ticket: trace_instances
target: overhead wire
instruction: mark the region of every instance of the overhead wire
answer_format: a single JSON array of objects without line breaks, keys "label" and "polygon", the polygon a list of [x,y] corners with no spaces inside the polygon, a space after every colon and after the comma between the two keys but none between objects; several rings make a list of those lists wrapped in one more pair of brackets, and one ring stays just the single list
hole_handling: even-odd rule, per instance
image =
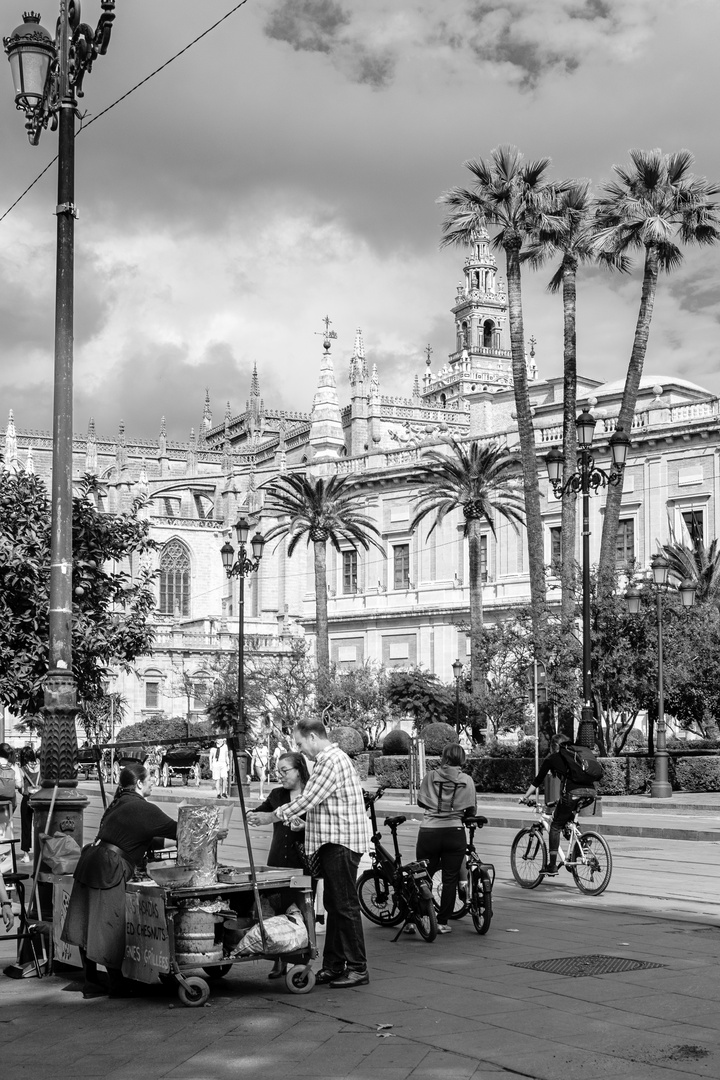
[{"label": "overhead wire", "polygon": [[[85,123],[84,115],[81,119],[80,127],[75,134],[75,138],[140,88],[161,72],[219,26],[241,8],[247,4],[249,0],[241,0],[235,6],[176,53],[151,72],[104,109],[94,115]],[[0,224],[33,188],[58,159],[57,153],[48,163],[41,172],[15,200],[0,217]]]}]

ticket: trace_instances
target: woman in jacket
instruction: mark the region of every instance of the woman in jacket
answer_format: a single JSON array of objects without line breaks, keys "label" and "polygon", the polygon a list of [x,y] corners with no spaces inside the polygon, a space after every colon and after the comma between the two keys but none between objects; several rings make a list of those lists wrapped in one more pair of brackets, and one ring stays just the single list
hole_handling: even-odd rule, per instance
[{"label": "woman in jacket", "polygon": [[137,865],[149,850],[163,846],[165,838],[176,839],[178,823],[147,800],[153,785],[145,767],[140,762],[127,764],[120,772],[120,783],[114,799],[102,816],[96,841],[84,850],[74,876],[74,883],[61,939],[80,948],[85,974],[84,997],[91,997],[101,992],[96,965],[101,964],[107,968],[110,997],[128,996],[129,989],[121,971],[125,948],[125,888]]},{"label": "woman in jacket", "polygon": [[442,873],[442,887],[440,908],[438,914],[438,933],[451,933],[448,921],[454,909],[461,866],[466,852],[464,817],[476,811],[476,794],[474,782],[462,769],[466,759],[465,751],[459,743],[450,743],[443,749],[440,767],[427,772],[421,784],[418,803],[425,811],[418,833],[416,852],[416,858],[427,860],[429,873],[431,877],[440,869]]}]

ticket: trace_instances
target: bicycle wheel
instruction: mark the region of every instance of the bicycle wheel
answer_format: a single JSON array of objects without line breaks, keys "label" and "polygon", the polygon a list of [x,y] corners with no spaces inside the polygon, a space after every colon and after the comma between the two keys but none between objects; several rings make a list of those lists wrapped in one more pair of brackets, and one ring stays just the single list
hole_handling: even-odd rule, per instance
[{"label": "bicycle wheel", "polygon": [[369,869],[363,873],[357,881],[356,889],[361,909],[368,919],[377,925],[386,926],[394,926],[399,924],[403,917],[393,891],[381,873]]},{"label": "bicycle wheel", "polygon": [[578,852],[576,843],[573,855],[573,860],[575,864],[571,869],[577,887],[584,893],[588,895],[600,895],[607,887],[611,878],[612,868],[612,857],[610,849],[604,837],[594,831],[585,831],[580,838],[580,845],[583,852]]},{"label": "bicycle wheel", "polygon": [[429,943],[437,937],[437,921],[435,907],[431,896],[425,897],[415,894],[412,898],[412,917],[421,936]]},{"label": "bicycle wheel", "polygon": [[[433,876],[432,881],[432,889],[433,901],[436,911],[439,912],[441,904],[442,880],[442,873],[439,869]],[[462,900],[458,894],[456,894],[455,905],[453,911],[449,917],[452,920],[457,920],[463,918],[468,912],[470,908],[470,904],[469,899]]]},{"label": "bicycle wheel", "polygon": [[493,914],[492,899],[492,883],[489,872],[482,869],[473,873],[472,880],[472,891],[470,907],[473,924],[478,934],[484,935],[488,932]]},{"label": "bicycle wheel", "polygon": [[520,886],[526,889],[533,889],[541,883],[547,863],[547,849],[544,838],[532,827],[525,827],[517,834],[513,841],[510,858],[512,871],[515,879]]}]

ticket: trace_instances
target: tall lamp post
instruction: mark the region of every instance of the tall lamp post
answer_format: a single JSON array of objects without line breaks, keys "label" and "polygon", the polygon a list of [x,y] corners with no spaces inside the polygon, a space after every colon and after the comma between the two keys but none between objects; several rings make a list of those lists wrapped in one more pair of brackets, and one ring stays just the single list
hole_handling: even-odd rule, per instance
[{"label": "tall lamp post", "polygon": [[34,799],[36,832],[44,831],[50,800],[48,788],[57,788],[55,813],[62,812],[62,828],[82,844],[82,814],[88,798],[77,794],[76,684],[72,671],[72,493],[74,224],[77,213],[74,190],[74,147],[77,98],[83,96],[82,81],[97,57],[107,52],[114,17],[115,0],[101,0],[102,13],[95,30],[80,20],[80,3],[75,0],[61,0],[55,38],[41,25],[38,13],[26,12],[23,23],[2,41],[10,63],[17,109],[25,114],[25,125],[31,145],[37,145],[43,129],[58,130],[57,233],[52,478],[51,559],[49,595],[49,663],[44,685],[44,728],[41,747],[42,790]]},{"label": "tall lamp post", "polygon": [[265,540],[259,531],[254,534],[250,542],[252,557],[247,556],[247,546],[250,529],[250,522],[242,516],[236,522],[235,529],[238,546],[237,559],[232,544],[228,541],[221,547],[221,555],[224,568],[229,580],[234,576],[239,578],[239,613],[238,624],[239,628],[238,651],[238,706],[232,742],[237,785],[241,787],[246,781],[247,772],[246,745],[245,697],[244,682],[244,606],[245,578],[248,574],[257,572],[262,557]]},{"label": "tall lamp post", "polygon": [[[651,559],[652,580],[655,589],[656,599],[658,642],[658,714],[654,760],[654,778],[651,785],[651,798],[671,798],[672,788],[669,781],[664,702],[663,618],[662,595],[669,587],[670,562],[663,556],[658,554]],[[684,579],[678,587],[681,597],[683,608],[687,610],[694,605],[696,593],[696,584],[690,579]],[[634,615],[640,612],[642,593],[637,587],[631,587],[626,591],[625,598],[629,612]]]},{"label": "tall lamp post", "polygon": [[622,430],[616,430],[609,440],[612,466],[609,473],[597,466],[591,448],[597,419],[586,409],[577,416],[576,423],[579,467],[563,484],[562,477],[564,459],[560,450],[554,449],[546,456],[548,476],[556,497],[561,498],[582,494],[582,574],[583,596],[582,608],[583,624],[583,701],[577,740],[580,745],[591,747],[595,744],[595,721],[593,715],[591,681],[590,568],[589,496],[592,489],[596,495],[600,488],[620,483],[626,462],[630,441]]},{"label": "tall lamp post", "polygon": [[455,726],[458,737],[460,734],[461,727],[460,720],[460,681],[463,671],[463,665],[459,658],[452,665],[453,674],[455,679]]}]

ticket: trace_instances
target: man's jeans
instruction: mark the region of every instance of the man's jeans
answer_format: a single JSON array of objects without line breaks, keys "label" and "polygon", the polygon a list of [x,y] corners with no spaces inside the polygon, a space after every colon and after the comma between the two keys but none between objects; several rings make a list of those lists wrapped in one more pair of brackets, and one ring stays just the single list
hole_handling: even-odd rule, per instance
[{"label": "man's jeans", "polygon": [[323,966],[326,970],[341,973],[346,967],[350,970],[365,972],[367,964],[361,914],[356,888],[357,870],[362,856],[341,845],[329,843],[322,845],[318,852],[322,870],[324,892],[323,896],[327,917]]}]

